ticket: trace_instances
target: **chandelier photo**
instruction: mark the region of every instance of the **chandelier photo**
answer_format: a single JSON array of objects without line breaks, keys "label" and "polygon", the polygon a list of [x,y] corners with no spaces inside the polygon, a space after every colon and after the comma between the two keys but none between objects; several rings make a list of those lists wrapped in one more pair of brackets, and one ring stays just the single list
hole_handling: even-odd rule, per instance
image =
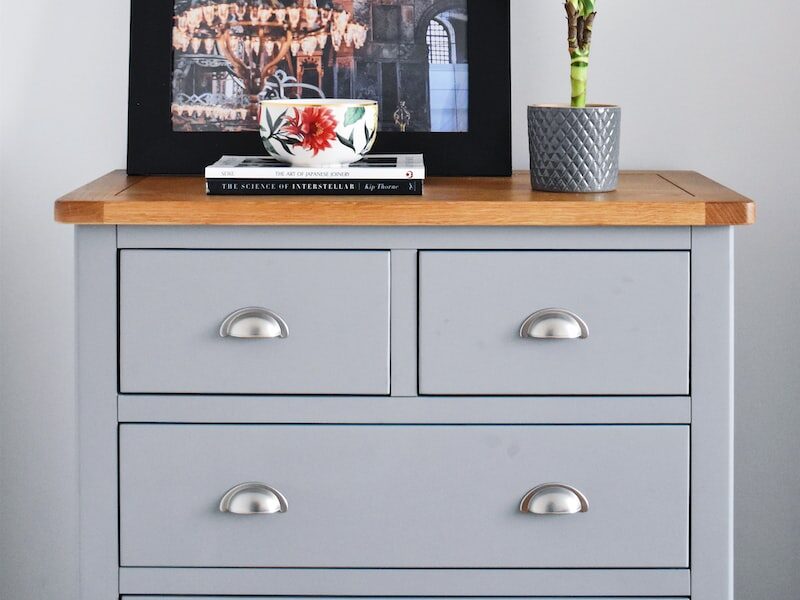
[{"label": "chandelier photo", "polygon": [[[271,76],[278,74],[282,82],[288,79],[294,82],[292,65],[304,56],[309,57],[324,51],[329,44],[337,54],[343,46],[357,50],[363,47],[367,39],[367,26],[356,21],[350,12],[325,0],[299,0],[283,3],[276,0],[252,0],[229,2],[214,0],[193,0],[189,2],[178,0],[175,4],[175,13],[173,31],[173,49],[183,57],[188,57],[193,64],[212,68],[224,66],[232,75],[236,85],[248,101],[249,107],[220,106],[218,102],[210,103],[196,95],[189,95],[181,102],[173,105],[173,113],[190,111],[196,116],[198,109],[206,117],[233,120],[247,118],[247,111],[252,112],[259,98],[267,96],[267,84]],[[290,76],[278,70],[282,62],[290,65]],[[314,86],[298,84],[293,87],[298,90]]]},{"label": "chandelier photo", "polygon": [[362,98],[379,103],[379,131],[406,132],[467,132],[469,123],[468,0],[172,0],[171,98],[169,104],[172,132],[257,132],[259,102],[266,99]]}]

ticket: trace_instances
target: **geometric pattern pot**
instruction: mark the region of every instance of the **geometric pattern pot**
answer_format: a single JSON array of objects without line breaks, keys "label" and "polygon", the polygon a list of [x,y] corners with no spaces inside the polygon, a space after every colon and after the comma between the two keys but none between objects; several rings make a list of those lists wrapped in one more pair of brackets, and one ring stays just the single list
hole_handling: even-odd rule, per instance
[{"label": "geometric pattern pot", "polygon": [[528,107],[528,115],[531,179],[533,189],[542,191],[565,192],[605,192],[615,190],[618,182],[621,117],[621,107],[609,105],[589,105],[585,108],[554,105],[535,105]]}]

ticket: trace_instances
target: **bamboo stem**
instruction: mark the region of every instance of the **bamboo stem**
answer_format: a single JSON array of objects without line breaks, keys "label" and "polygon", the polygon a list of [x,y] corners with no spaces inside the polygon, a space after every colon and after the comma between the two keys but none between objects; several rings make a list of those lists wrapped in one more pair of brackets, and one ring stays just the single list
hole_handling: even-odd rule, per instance
[{"label": "bamboo stem", "polygon": [[596,12],[591,12],[587,14],[582,14],[583,4],[574,0],[566,0],[565,5],[568,24],[568,44],[571,61],[570,71],[572,92],[571,99],[571,106],[577,108],[584,108],[586,104],[586,94],[588,78],[588,72],[592,33]]},{"label": "bamboo stem", "polygon": [[571,106],[575,108],[584,108],[586,104],[589,58],[588,54],[584,55],[579,51],[572,54],[571,67],[571,85],[572,89],[571,102]]}]

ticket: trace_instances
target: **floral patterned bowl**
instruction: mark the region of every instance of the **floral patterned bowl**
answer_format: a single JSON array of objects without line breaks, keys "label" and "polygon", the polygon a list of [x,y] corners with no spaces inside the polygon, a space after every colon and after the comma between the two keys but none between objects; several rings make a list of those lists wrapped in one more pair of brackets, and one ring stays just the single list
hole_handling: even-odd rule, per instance
[{"label": "floral patterned bowl", "polygon": [[328,167],[348,165],[359,160],[372,148],[377,134],[378,120],[378,105],[376,101],[336,99],[282,99],[261,101],[259,108],[259,124],[262,141],[268,153],[275,158],[296,167]]}]

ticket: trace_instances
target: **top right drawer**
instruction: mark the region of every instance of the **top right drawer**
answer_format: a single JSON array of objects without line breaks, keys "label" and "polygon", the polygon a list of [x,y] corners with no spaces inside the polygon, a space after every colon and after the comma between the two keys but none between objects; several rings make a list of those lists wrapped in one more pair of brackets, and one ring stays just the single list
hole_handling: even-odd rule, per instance
[{"label": "top right drawer", "polygon": [[433,395],[687,395],[689,391],[689,253],[684,251],[594,251],[452,252],[426,251],[419,254],[419,394]]}]

